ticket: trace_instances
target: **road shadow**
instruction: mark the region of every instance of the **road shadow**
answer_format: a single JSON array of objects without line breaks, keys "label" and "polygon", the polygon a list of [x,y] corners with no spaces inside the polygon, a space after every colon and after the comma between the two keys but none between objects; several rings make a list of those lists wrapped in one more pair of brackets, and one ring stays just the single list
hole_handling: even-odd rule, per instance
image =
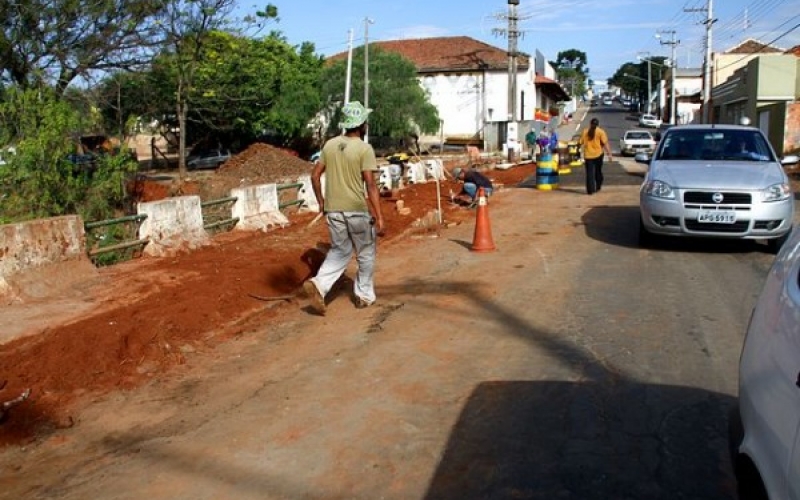
[{"label": "road shadow", "polygon": [[[590,208],[581,218],[588,237],[607,244],[628,248],[644,248],[639,242],[639,224],[640,212],[638,206],[614,206],[609,205]],[[712,238],[674,237],[661,237],[653,244],[646,246],[648,250],[660,252],[713,253],[738,253],[767,252],[767,246],[755,240],[747,240]]]},{"label": "road shadow", "polygon": [[616,380],[607,373],[599,380],[583,383],[556,381],[494,381],[479,384],[466,402],[452,431],[425,498],[431,500],[479,498],[484,499],[531,498],[536,499],[625,500],[690,498],[695,499],[735,499],[735,484],[720,467],[726,447],[726,414],[736,401],[730,396],[688,387],[642,384],[621,378]]},{"label": "road shadow", "polygon": [[[444,449],[429,451],[441,457],[431,474],[424,499],[503,499],[512,498],[601,500],[678,499],[735,500],[735,487],[727,452],[726,416],[736,401],[733,397],[701,389],[649,383],[595,353],[572,335],[539,328],[511,305],[502,303],[480,283],[473,280],[444,280],[433,277],[417,277],[377,288],[379,297],[396,305],[379,308],[378,327],[406,302],[417,301],[417,305],[440,311],[442,298],[461,297],[462,303],[451,306],[451,312],[481,315],[504,327],[504,335],[517,338],[548,353],[557,362],[569,367],[579,381],[541,380],[483,381],[473,388],[454,419]],[[367,496],[348,491],[321,491],[303,470],[290,475],[273,472],[263,465],[282,456],[295,445],[266,443],[258,460],[243,461],[232,449],[205,456],[188,453],[180,446],[171,446],[162,438],[182,428],[185,439],[201,438],[186,429],[207,426],[212,416],[199,414],[187,423],[179,405],[196,405],[196,400],[175,389],[182,397],[165,399],[177,405],[172,419],[97,438],[97,449],[112,473],[134,454],[139,462],[156,464],[161,474],[197,475],[244,498],[266,493],[279,498],[375,498],[386,492],[372,492]],[[65,492],[74,477],[79,477],[86,460],[60,471],[62,481],[38,488],[38,492]],[[404,499],[402,490],[387,497]],[[365,471],[352,471],[353,480]],[[187,496],[193,487],[184,482]]]}]

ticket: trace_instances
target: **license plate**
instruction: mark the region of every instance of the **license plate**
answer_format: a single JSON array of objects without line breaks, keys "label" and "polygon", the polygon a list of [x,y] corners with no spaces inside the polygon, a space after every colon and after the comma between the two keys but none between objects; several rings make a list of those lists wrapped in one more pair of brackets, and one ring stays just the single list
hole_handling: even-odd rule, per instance
[{"label": "license plate", "polygon": [[736,222],[736,211],[713,210],[711,211],[703,211],[698,214],[697,221],[700,223],[709,223],[732,224]]}]

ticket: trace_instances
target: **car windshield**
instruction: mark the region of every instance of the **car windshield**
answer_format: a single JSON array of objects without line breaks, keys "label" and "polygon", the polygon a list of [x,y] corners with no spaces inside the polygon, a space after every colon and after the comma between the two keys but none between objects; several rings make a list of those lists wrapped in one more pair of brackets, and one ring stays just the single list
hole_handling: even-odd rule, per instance
[{"label": "car windshield", "polygon": [[775,161],[768,143],[758,130],[722,129],[687,129],[685,130],[672,130],[664,138],[656,158],[658,160],[711,160],[752,162]]},{"label": "car windshield", "polygon": [[625,137],[630,140],[641,139],[652,139],[652,136],[647,132],[628,132]]}]

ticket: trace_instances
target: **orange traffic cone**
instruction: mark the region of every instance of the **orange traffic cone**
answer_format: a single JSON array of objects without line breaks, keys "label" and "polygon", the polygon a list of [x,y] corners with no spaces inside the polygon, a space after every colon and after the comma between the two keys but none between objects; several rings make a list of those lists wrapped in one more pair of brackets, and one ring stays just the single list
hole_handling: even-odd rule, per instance
[{"label": "orange traffic cone", "polygon": [[478,252],[493,252],[496,248],[491,233],[491,228],[488,213],[488,207],[484,189],[480,187],[477,195],[478,201],[475,230],[471,251]]}]

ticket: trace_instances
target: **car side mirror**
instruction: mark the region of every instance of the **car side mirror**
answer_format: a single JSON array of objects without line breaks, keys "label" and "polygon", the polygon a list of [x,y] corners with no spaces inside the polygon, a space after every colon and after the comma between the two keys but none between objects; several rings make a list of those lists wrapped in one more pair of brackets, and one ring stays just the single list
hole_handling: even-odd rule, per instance
[{"label": "car side mirror", "polygon": [[781,160],[781,164],[784,165],[790,165],[800,163],[800,157],[796,155],[790,155],[783,157]]},{"label": "car side mirror", "polygon": [[651,156],[646,153],[637,153],[634,158],[637,163],[641,163],[649,165],[651,162]]}]

